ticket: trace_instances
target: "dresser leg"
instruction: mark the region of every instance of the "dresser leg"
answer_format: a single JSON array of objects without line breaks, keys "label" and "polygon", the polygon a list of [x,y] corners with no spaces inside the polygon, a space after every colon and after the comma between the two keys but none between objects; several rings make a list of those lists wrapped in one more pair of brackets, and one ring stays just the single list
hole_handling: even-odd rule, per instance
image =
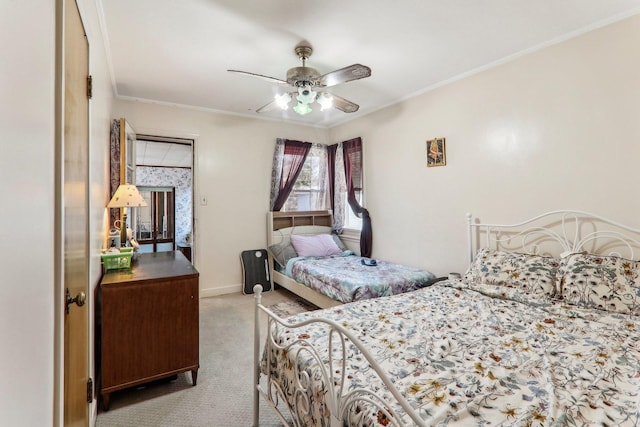
[{"label": "dresser leg", "polygon": [[102,393],[102,404],[104,412],[109,410],[110,400],[110,393]]},{"label": "dresser leg", "polygon": [[198,369],[193,369],[192,371],[191,369],[192,383],[194,387],[197,383],[197,379]]}]

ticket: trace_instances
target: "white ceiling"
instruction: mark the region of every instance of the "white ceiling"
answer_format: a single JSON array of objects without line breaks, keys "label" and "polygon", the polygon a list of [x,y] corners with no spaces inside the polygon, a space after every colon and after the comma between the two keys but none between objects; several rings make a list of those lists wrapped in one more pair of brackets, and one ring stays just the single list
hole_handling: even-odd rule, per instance
[{"label": "white ceiling", "polygon": [[[421,93],[445,83],[525,53],[616,21],[640,12],[640,0],[233,0],[97,0],[116,96],[120,98],[189,106],[212,111],[295,122],[312,126],[330,127]],[[355,63],[371,66],[372,77],[331,87],[331,91],[360,105],[359,112],[348,114],[334,109],[322,112],[317,108],[307,116],[299,116],[290,109],[257,114],[256,110],[284,90],[264,80],[227,72],[232,68],[286,80],[286,69],[301,65],[293,48],[305,40],[315,49],[307,64],[323,74]]]},{"label": "white ceiling", "polygon": [[193,155],[192,146],[184,143],[175,143],[151,141],[138,139],[136,142],[136,165],[141,166],[187,167],[191,168],[193,164]]}]

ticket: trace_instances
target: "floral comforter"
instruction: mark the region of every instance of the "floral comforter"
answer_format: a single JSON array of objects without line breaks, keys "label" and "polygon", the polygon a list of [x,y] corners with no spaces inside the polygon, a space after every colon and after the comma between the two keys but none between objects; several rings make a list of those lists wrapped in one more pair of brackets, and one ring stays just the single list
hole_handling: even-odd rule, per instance
[{"label": "floral comforter", "polygon": [[[469,286],[459,282],[444,281],[436,285],[405,294],[358,302],[290,317],[287,321],[298,321],[320,316],[336,321],[350,330],[362,341],[427,426],[640,426],[640,318],[589,309],[578,309],[504,288],[494,291],[489,287]],[[307,352],[297,352],[300,343],[286,349],[266,349],[263,367],[282,388],[288,401],[292,403],[295,364],[310,374],[313,384],[309,387],[311,412],[300,417],[304,426],[328,426],[327,387],[317,374],[318,370]],[[374,390],[391,401],[390,394],[362,356],[348,343],[347,348],[348,391],[362,386]],[[284,345],[298,341],[313,343],[324,361],[328,357],[326,325],[315,323],[293,331],[279,326],[276,342]],[[359,420],[349,425],[388,425],[389,420],[376,409],[359,405],[347,418]],[[402,410],[390,405],[405,425],[414,425]],[[341,369],[332,367],[332,376]]]},{"label": "floral comforter", "polygon": [[435,278],[433,274],[427,271],[403,265],[377,260],[375,266],[364,265],[362,261],[367,259],[352,254],[348,256],[349,250],[346,255],[319,257],[299,257],[291,259],[287,264],[286,273],[298,282],[311,288],[335,300],[345,303],[359,300],[392,295],[414,290],[424,286],[431,280]]}]

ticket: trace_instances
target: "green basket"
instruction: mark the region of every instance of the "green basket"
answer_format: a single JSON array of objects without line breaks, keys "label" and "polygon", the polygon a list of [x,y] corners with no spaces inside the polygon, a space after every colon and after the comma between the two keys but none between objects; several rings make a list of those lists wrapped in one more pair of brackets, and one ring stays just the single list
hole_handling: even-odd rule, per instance
[{"label": "green basket", "polygon": [[127,269],[131,268],[131,261],[133,253],[133,248],[121,248],[120,253],[106,253],[102,254],[102,259],[104,267],[106,271],[112,270]]}]

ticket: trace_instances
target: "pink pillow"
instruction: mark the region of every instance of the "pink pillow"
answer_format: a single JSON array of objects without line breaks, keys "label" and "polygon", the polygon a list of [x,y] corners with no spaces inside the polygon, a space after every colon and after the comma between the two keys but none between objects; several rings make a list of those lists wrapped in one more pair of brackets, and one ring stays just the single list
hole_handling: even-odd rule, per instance
[{"label": "pink pillow", "polygon": [[342,251],[337,246],[331,235],[327,234],[321,234],[312,236],[294,235],[290,235],[291,243],[299,256],[320,256],[341,255]]}]

